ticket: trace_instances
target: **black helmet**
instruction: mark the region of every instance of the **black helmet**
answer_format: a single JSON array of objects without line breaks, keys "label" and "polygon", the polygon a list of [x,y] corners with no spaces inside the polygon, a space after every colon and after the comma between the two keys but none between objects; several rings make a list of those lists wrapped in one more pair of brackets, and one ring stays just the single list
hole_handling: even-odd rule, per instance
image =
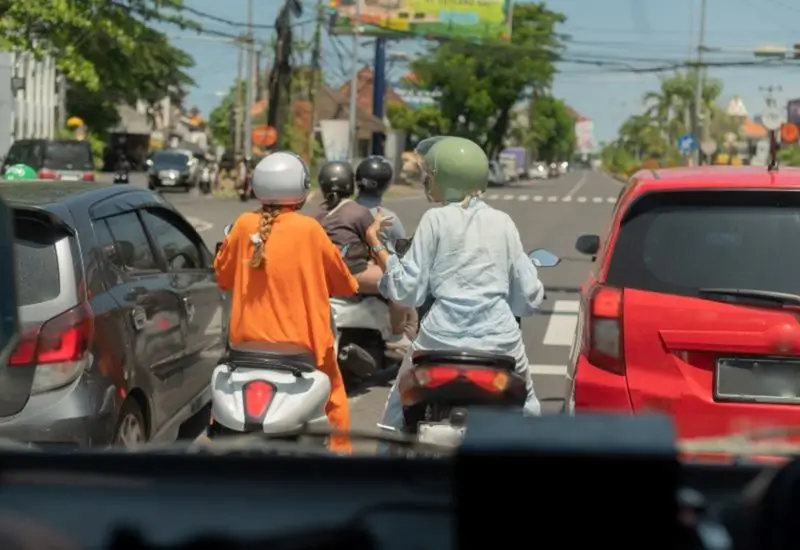
[{"label": "black helmet", "polygon": [[393,169],[391,164],[383,156],[369,156],[358,165],[355,176],[357,185],[361,194],[367,194],[382,195],[390,184],[393,178]]},{"label": "black helmet", "polygon": [[318,180],[323,197],[335,193],[343,197],[350,197],[354,192],[354,174],[351,165],[345,161],[332,161],[324,164],[320,169],[318,175]]}]

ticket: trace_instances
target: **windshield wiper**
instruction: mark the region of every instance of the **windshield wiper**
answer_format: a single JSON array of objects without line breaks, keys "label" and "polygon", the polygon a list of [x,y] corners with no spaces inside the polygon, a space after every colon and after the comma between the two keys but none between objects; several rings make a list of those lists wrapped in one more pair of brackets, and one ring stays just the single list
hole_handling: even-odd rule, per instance
[{"label": "windshield wiper", "polygon": [[722,301],[741,302],[757,305],[800,306],[800,295],[795,294],[771,291],[754,289],[722,288],[701,288],[697,291],[700,296]]}]

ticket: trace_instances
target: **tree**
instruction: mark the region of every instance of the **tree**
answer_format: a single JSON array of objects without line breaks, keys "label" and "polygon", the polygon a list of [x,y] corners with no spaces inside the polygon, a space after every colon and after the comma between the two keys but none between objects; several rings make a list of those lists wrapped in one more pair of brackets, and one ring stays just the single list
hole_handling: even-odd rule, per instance
[{"label": "tree", "polygon": [[450,133],[450,124],[437,106],[428,105],[415,109],[403,104],[388,104],[388,115],[392,129],[405,131],[407,135],[406,144],[408,148],[413,149],[419,141],[437,135],[446,135]]},{"label": "tree", "polygon": [[225,96],[221,100],[220,104],[212,110],[209,116],[209,127],[214,140],[227,148],[232,148],[233,144],[232,139],[233,135],[232,118],[236,104],[236,97],[238,85],[235,81]]},{"label": "tree", "polygon": [[7,50],[32,51],[38,55],[51,55],[69,82],[68,103],[70,114],[82,117],[90,128],[101,132],[117,121],[116,108],[120,103],[132,103],[139,98],[152,103],[170,94],[176,99],[182,99],[187,87],[195,84],[184,70],[194,64],[188,54],[170,44],[166,36],[148,25],[155,23],[174,23],[182,27],[200,29],[197,24],[183,17],[181,13],[182,0],[92,0],[70,1],[38,0],[0,0],[0,45]]},{"label": "tree", "polygon": [[511,136],[516,143],[531,152],[535,158],[546,161],[563,160],[568,159],[573,155],[576,145],[576,138],[574,129],[575,121],[563,101],[548,95],[542,95],[533,98],[529,103],[527,120],[523,119],[523,123],[514,125],[511,132]]},{"label": "tree", "polygon": [[412,68],[419,82],[419,88],[440,93],[439,107],[443,118],[451,123],[450,134],[469,138],[482,145],[490,156],[497,154],[503,147],[506,135],[510,129],[511,113],[515,105],[534,94],[544,95],[551,85],[555,70],[554,64],[564,46],[562,36],[556,33],[556,26],[566,21],[564,16],[548,9],[544,3],[514,5],[511,43],[478,44],[462,40],[450,40],[433,47],[429,54],[413,61]]}]

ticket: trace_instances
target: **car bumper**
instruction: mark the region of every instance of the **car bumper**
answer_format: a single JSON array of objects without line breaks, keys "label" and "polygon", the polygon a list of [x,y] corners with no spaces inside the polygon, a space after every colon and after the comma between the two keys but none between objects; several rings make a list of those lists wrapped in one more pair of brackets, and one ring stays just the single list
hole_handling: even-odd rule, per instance
[{"label": "car bumper", "polygon": [[80,448],[109,445],[113,439],[115,429],[116,413],[120,405],[118,395],[113,385],[98,384],[88,376],[83,376],[68,386],[46,393],[32,396],[21,412],[14,416],[0,420],[0,437],[40,445],[49,445]]},{"label": "car bumper", "polygon": [[180,177],[172,183],[173,179],[167,182],[158,176],[154,175],[149,175],[149,182],[151,187],[162,188],[170,188],[191,187],[192,183],[191,179],[187,176]]}]

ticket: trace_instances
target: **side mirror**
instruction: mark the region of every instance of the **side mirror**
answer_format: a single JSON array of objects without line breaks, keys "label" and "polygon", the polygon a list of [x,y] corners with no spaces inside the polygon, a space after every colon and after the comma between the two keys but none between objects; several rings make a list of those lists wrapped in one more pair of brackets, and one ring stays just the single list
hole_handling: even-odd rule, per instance
[{"label": "side mirror", "polygon": [[394,248],[397,255],[403,257],[401,256],[405,255],[410,248],[412,243],[411,239],[397,239],[395,242]]},{"label": "side mirror", "polygon": [[3,278],[8,282],[2,289],[0,303],[0,368],[5,368],[11,355],[16,347],[20,336],[17,302],[16,281],[16,265],[14,259],[14,240],[13,215],[10,209],[4,201],[0,198],[0,256],[3,260],[0,264],[0,272]]},{"label": "side mirror", "polygon": [[541,267],[545,268],[554,267],[560,263],[561,259],[553,253],[545,249],[535,249],[527,255],[536,267]]},{"label": "side mirror", "polygon": [[233,225],[234,224],[229,224],[225,226],[223,231],[224,235],[225,236],[227,237],[232,229]]},{"label": "side mirror", "polygon": [[582,254],[594,256],[599,251],[600,245],[600,239],[598,235],[594,235],[586,234],[587,235],[582,235],[576,240],[575,249]]}]

